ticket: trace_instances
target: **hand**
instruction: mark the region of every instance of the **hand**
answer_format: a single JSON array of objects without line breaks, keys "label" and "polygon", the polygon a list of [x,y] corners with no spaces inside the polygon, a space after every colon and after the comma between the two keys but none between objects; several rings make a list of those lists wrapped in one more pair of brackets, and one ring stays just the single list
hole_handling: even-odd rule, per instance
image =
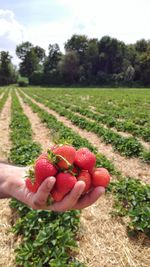
[{"label": "hand", "polygon": [[55,177],[50,177],[44,180],[40,187],[39,187],[37,192],[35,193],[30,192],[26,186],[25,179],[20,177],[23,177],[27,169],[22,167],[8,166],[7,164],[6,171],[7,175],[7,179],[4,178],[5,183],[5,196],[13,197],[20,201],[24,203],[33,209],[50,210],[61,212],[74,209],[82,209],[87,207],[93,204],[106,190],[102,187],[96,187],[86,195],[82,196],[82,191],[83,193],[86,184],[82,181],[78,181],[75,185],[73,189],[66,195],[62,201],[58,202],[54,202],[50,205],[47,204],[47,201],[50,196],[50,193],[56,181]]},{"label": "hand", "polygon": [[58,202],[53,202],[53,204],[49,205],[47,205],[47,201],[50,196],[50,192],[52,189],[55,183],[56,178],[52,177],[49,177],[43,182],[36,193],[33,193],[29,191],[25,184],[25,182],[22,178],[22,184],[20,184],[20,186],[16,192],[15,198],[16,198],[21,201],[28,205],[30,207],[34,209],[51,210],[59,212],[62,212],[73,209],[82,209],[87,207],[93,204],[105,191],[106,190],[102,187],[97,187],[87,194],[83,196],[82,195],[83,190],[84,192],[85,183],[81,181],[78,181],[75,185],[73,189],[66,195],[62,201]]}]

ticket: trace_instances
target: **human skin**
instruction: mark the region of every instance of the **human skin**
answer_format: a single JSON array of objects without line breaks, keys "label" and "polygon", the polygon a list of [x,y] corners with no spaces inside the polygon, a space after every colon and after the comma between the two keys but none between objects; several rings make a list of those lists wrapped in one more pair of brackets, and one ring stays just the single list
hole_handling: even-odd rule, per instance
[{"label": "human skin", "polygon": [[61,212],[74,209],[82,209],[87,207],[93,204],[106,190],[102,187],[96,187],[87,194],[83,196],[82,194],[86,184],[82,181],[78,181],[75,185],[73,189],[65,196],[63,200],[58,202],[54,202],[48,206],[47,201],[50,196],[50,193],[56,181],[55,177],[49,177],[45,179],[38,189],[36,193],[30,192],[26,186],[24,177],[29,167],[22,167],[14,166],[10,164],[0,162],[0,198],[14,198],[24,203],[31,208],[37,210],[49,210]]}]

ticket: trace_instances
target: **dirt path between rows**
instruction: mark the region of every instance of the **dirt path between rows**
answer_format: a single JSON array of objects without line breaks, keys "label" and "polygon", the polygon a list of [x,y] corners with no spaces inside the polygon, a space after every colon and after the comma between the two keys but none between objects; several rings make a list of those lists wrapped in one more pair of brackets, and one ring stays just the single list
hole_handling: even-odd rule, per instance
[{"label": "dirt path between rows", "polygon": [[[123,137],[128,138],[133,137],[131,138],[136,138],[141,144],[145,149],[150,149],[150,143],[148,142],[143,141],[141,138],[134,137],[131,133],[124,132],[120,131],[117,131],[117,129],[113,127],[111,128],[110,129],[107,125],[100,122],[97,122],[97,124],[101,125],[103,127],[108,130],[110,130],[118,134]],[[91,122],[96,122],[96,121],[85,116],[79,113],[75,112],[72,112],[76,115],[90,121]]]},{"label": "dirt path between rows", "polygon": [[23,111],[28,118],[30,122],[33,134],[33,138],[35,142],[40,143],[41,146],[43,151],[46,151],[49,146],[53,143],[52,140],[50,130],[42,123],[41,122],[40,118],[38,117],[36,113],[34,113],[30,107],[25,103],[23,101],[19,94],[17,92],[17,95],[19,99],[21,105],[23,109]]},{"label": "dirt path between rows", "polygon": [[[0,213],[0,267],[5,267],[3,266],[9,267],[13,267],[15,266],[14,261],[14,244],[13,242],[14,238],[12,233],[10,233],[11,225],[11,210],[9,206],[9,200],[4,199],[3,201],[1,198],[0,203],[0,208],[1,206]],[[11,118],[11,110],[10,112],[11,104],[11,97],[9,96],[7,101],[6,102],[0,115],[0,160],[5,161],[7,161],[9,152],[11,147],[11,143],[9,137],[10,129],[9,131],[9,126]]]},{"label": "dirt path between rows", "polygon": [[50,114],[54,115],[58,120],[62,122],[68,127],[72,128],[75,132],[79,134],[83,137],[89,140],[92,145],[98,148],[98,152],[103,154],[111,161],[112,161],[115,166],[117,170],[121,171],[121,172],[124,176],[128,176],[138,178],[147,183],[150,183],[150,166],[147,164],[140,161],[139,159],[135,158],[129,158],[129,159],[122,156],[118,153],[113,151],[113,149],[111,145],[106,145],[106,144],[102,142],[101,138],[100,138],[95,134],[79,128],[66,118],[62,116],[59,115],[59,114],[40,103],[36,101],[32,98],[28,96],[29,98],[41,108],[46,111]]},{"label": "dirt path between rows", "polygon": [[[109,129],[122,136],[127,138],[132,137],[137,139],[145,149],[150,149],[150,142],[147,142],[143,140],[143,139],[133,135],[132,133],[119,131],[114,127],[109,127],[105,124],[101,122],[97,122],[99,124],[103,126],[104,128]],[[92,122],[96,122],[97,121],[93,120],[83,115],[78,112],[74,112],[72,111],[73,113],[86,119]],[[98,115],[104,115],[104,114],[96,112],[95,109],[95,107],[91,106],[89,106],[92,112],[93,112]],[[124,121],[126,120],[116,118],[116,120],[120,121]],[[64,102],[60,101],[60,104],[63,105],[63,103]],[[72,106],[76,107],[77,106],[73,104]]]},{"label": "dirt path between rows", "polygon": [[[85,263],[87,267],[149,267],[149,260],[148,256],[150,253],[150,248],[146,245],[147,241],[142,236],[137,240],[135,242],[130,240],[127,236],[126,231],[125,222],[119,219],[113,218],[111,217],[110,212],[112,208],[113,203],[112,196],[106,195],[100,198],[95,204],[83,210],[81,216],[81,225],[79,234],[78,239],[79,251],[77,259]],[[73,126],[72,123],[63,117],[60,116],[55,112],[47,108],[43,105],[37,102],[30,97],[29,98],[35,103],[44,110],[53,115],[59,120],[63,122],[66,126],[70,127],[80,134],[81,136],[86,138],[91,141],[95,144],[91,138],[91,135],[85,131],[81,130],[77,127]]]}]

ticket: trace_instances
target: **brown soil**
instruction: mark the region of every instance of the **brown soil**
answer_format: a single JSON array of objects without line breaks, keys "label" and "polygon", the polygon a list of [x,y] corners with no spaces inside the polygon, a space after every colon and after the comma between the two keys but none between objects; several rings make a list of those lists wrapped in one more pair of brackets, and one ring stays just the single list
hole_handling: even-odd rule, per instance
[{"label": "brown soil", "polygon": [[24,112],[28,118],[30,122],[32,128],[33,136],[34,141],[35,141],[41,145],[43,151],[47,150],[47,149],[52,143],[52,142],[51,138],[50,133],[51,135],[50,130],[49,131],[43,123],[42,124],[39,118],[36,113],[34,113],[30,107],[25,103],[23,101],[19,95],[17,92],[17,95],[18,97]]},{"label": "brown soil", "polygon": [[[14,238],[12,233],[10,233],[11,225],[10,219],[11,217],[11,210],[9,206],[9,200],[7,199],[1,199],[0,202],[1,209],[0,210],[0,266],[2,267],[6,266],[7,267],[13,267],[15,266],[14,261],[14,254],[13,250],[14,248],[14,244],[13,242]],[[10,110],[11,104],[11,98],[10,95],[0,115],[0,128],[1,126],[0,135],[0,160],[5,161],[7,161],[9,152],[11,147],[11,143],[9,137],[9,127],[11,116]]]},{"label": "brown soil", "polygon": [[54,111],[46,107],[42,104],[33,99],[31,100],[44,110],[53,115],[59,120],[62,122],[68,127],[72,128],[75,132],[79,134],[83,137],[89,140],[90,140],[90,142],[93,146],[97,147],[98,151],[103,154],[111,161],[112,161],[115,166],[117,170],[121,171],[121,172],[124,176],[128,176],[138,178],[145,182],[150,183],[150,169],[149,165],[142,162],[139,159],[135,158],[126,158],[122,156],[118,153],[113,151],[113,149],[111,145],[106,145],[96,134],[83,130],[72,124],[72,122],[60,115]]}]

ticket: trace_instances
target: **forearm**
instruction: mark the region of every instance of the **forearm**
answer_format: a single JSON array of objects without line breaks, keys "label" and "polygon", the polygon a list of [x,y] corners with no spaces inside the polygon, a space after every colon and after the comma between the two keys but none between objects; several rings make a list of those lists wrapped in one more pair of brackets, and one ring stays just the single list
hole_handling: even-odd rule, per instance
[{"label": "forearm", "polygon": [[24,175],[25,171],[25,168],[23,167],[19,167],[15,166],[5,163],[0,163],[0,198],[9,198],[13,196],[14,187],[16,190],[16,186],[20,186],[21,179],[18,178],[20,178]]}]

